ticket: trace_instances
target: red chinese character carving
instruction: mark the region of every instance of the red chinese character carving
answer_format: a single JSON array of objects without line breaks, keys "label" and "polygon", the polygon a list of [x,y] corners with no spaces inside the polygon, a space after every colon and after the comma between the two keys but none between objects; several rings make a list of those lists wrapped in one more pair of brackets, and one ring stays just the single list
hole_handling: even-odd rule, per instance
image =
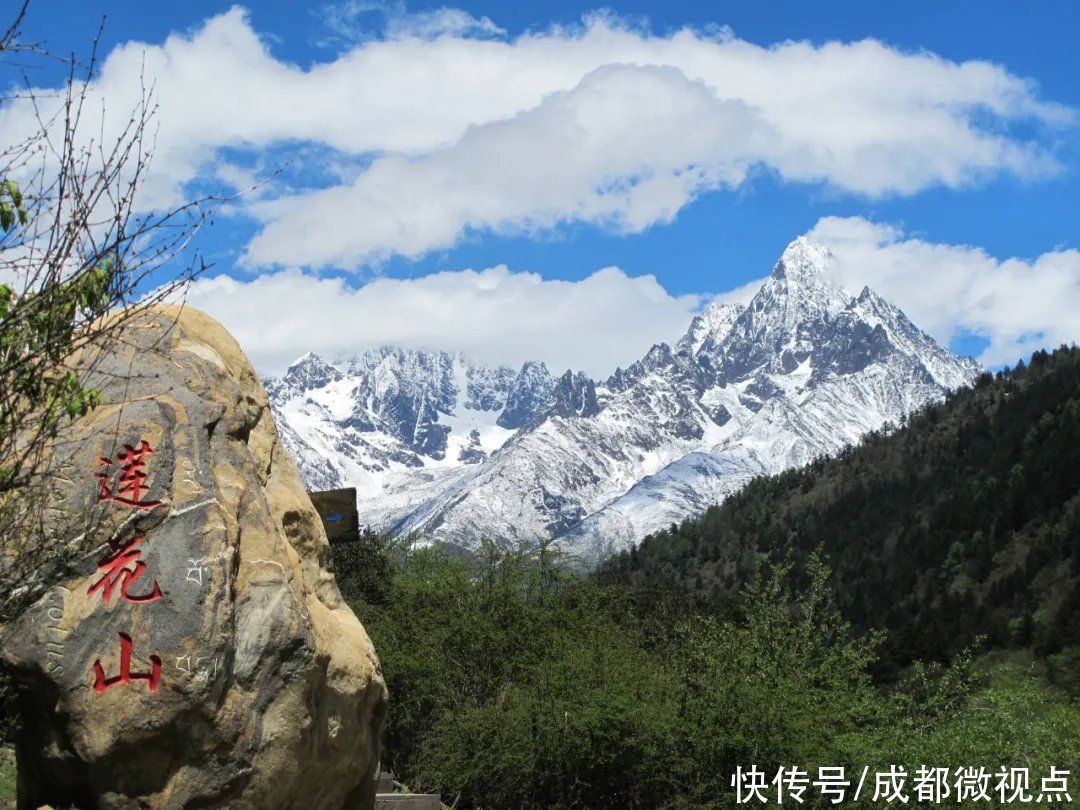
[{"label": "red chinese character carving", "polygon": [[[115,587],[119,584],[122,598],[131,603],[144,603],[156,601],[163,596],[156,579],[150,592],[140,595],[131,594],[129,589],[143,574],[147,566],[140,558],[141,549],[137,548],[144,538],[136,536],[129,544],[115,549],[113,553],[98,563],[98,569],[104,572],[99,580],[88,588],[87,594],[92,595],[96,590],[101,590],[104,603],[108,604]],[[133,567],[127,567],[133,563]]]},{"label": "red chinese character carving", "polygon": [[99,502],[109,501],[141,509],[149,509],[159,506],[163,502],[141,500],[147,488],[145,482],[148,476],[143,470],[146,456],[153,454],[153,449],[146,440],[142,440],[138,449],[127,444],[117,455],[116,462],[120,465],[121,473],[118,479],[119,488],[113,491],[110,486],[110,474],[108,469],[115,463],[107,458],[100,458],[100,471],[95,475],[99,480]]},{"label": "red chinese character carving", "polygon": [[101,693],[118,684],[129,684],[133,681],[144,680],[148,682],[148,686],[151,693],[156,692],[160,683],[162,662],[160,657],[156,655],[150,655],[151,673],[131,673],[132,638],[128,635],[122,632],[119,633],[121,646],[120,663],[120,675],[110,678],[106,678],[100,659],[96,661],[93,666],[95,677],[93,688],[95,692]]}]

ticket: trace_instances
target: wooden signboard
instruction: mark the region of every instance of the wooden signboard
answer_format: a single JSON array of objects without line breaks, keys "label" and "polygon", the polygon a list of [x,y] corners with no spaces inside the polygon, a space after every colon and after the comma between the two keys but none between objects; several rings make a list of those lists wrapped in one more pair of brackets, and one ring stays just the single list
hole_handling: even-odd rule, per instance
[{"label": "wooden signboard", "polygon": [[308,492],[312,502],[322,519],[329,542],[334,543],[355,541],[359,539],[359,526],[355,487],[331,490]]}]

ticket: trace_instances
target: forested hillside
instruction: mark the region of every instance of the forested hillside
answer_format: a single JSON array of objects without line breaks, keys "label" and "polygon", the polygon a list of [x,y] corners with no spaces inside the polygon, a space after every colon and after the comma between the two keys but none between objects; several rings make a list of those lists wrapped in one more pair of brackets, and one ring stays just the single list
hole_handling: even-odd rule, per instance
[{"label": "forested hillside", "polygon": [[821,547],[834,571],[839,608],[857,629],[884,628],[888,634],[881,665],[887,670],[919,658],[944,659],[983,634],[992,647],[1030,647],[1039,655],[1055,653],[1080,640],[1080,348],[1063,348],[1051,354],[1041,351],[1009,372],[982,375],[973,388],[964,389],[912,416],[903,427],[882,429],[837,456],[780,475],[761,478],[701,516],[646,538],[638,547],[611,560],[601,573],[605,579],[630,584],[696,590],[719,602],[733,597],[750,580],[761,556],[793,554],[795,580],[810,552]]}]

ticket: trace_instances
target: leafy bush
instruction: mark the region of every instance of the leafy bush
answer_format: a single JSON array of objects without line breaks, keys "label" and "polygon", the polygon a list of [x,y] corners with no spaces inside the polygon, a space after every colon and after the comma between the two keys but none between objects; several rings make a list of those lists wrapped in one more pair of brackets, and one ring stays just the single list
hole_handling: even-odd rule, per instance
[{"label": "leafy bush", "polygon": [[503,552],[490,545],[475,559],[440,547],[413,550],[383,540],[377,550],[391,570],[381,604],[353,603],[379,651],[392,700],[383,763],[414,789],[433,791],[460,808],[618,807],[635,808],[727,806],[733,802],[729,780],[736,765],[756,765],[768,773],[783,765],[906,766],[911,774],[920,765],[1069,764],[1080,750],[1080,711],[1065,694],[1024,670],[1008,669],[988,680],[967,652],[951,666],[917,665],[892,686],[876,685],[869,674],[882,636],[854,634],[835,608],[825,565],[811,554],[806,584],[792,590],[789,561],[762,571],[745,592],[738,615],[717,615],[689,596],[609,585],[561,570],[551,556]]}]

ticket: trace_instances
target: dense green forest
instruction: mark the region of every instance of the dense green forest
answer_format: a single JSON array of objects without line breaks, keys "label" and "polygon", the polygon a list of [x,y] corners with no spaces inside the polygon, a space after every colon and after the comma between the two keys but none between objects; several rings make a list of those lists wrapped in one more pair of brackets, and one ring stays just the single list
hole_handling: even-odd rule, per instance
[{"label": "dense green forest", "polygon": [[993,772],[1018,763],[1044,775],[1050,766],[1080,768],[1080,705],[1063,690],[1048,683],[1027,656],[973,658],[963,652],[947,666],[914,664],[892,683],[877,683],[871,675],[882,640],[881,633],[854,633],[835,608],[828,568],[818,557],[807,558],[803,585],[793,589],[788,562],[764,567],[743,592],[738,607],[719,612],[692,594],[611,584],[566,570],[548,553],[504,552],[489,544],[475,559],[439,547],[418,549],[366,534],[362,543],[334,546],[339,583],[376,643],[391,696],[383,763],[413,790],[439,792],[446,803],[459,808],[676,808],[733,806],[731,775],[737,766],[755,765],[772,775],[779,766],[863,768],[982,766]]},{"label": "dense green forest", "polygon": [[819,547],[833,565],[838,608],[860,633],[879,627],[887,632],[879,668],[887,673],[915,659],[946,660],[981,634],[990,648],[1029,648],[1038,656],[1050,655],[1059,678],[1078,677],[1074,649],[1080,639],[1080,375],[1080,348],[1063,348],[1051,354],[1041,351],[1009,372],[982,375],[973,388],[962,390],[914,415],[902,426],[883,429],[838,455],[780,475],[761,478],[707,513],[645,539],[638,547],[609,561],[602,574],[607,581],[642,587],[691,590],[719,604],[732,599],[752,576],[760,556],[794,556],[793,581],[806,581],[804,561]]}]

